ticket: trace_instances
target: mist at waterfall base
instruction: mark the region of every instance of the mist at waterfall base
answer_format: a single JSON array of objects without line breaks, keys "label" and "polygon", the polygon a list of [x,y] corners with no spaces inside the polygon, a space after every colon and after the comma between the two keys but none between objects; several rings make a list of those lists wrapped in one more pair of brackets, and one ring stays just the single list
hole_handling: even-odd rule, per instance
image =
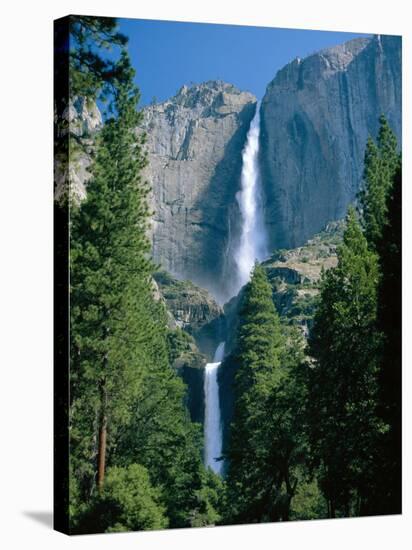
[{"label": "mist at waterfall base", "polygon": [[218,373],[218,369],[224,356],[225,343],[222,341],[216,349],[213,362],[206,365],[204,379],[205,409],[205,422],[204,427],[205,445],[204,458],[205,466],[210,468],[216,473],[221,475],[223,465],[223,461],[219,459],[222,452],[222,435],[221,418],[219,398],[219,389],[217,377]]},{"label": "mist at waterfall base", "polygon": [[[260,111],[260,105],[258,102],[255,114],[251,122],[242,156],[241,188],[236,196],[241,216],[241,230],[239,242],[234,254],[236,270],[234,280],[233,295],[237,294],[242,287],[250,280],[251,272],[256,261],[261,261],[268,255],[267,240],[264,224],[263,213],[263,207],[259,161]],[[221,342],[216,350],[213,362],[206,365],[204,379],[205,411],[204,437],[205,443],[204,461],[206,467],[210,467],[216,474],[222,475],[224,461],[221,459],[222,449],[222,438],[221,409],[219,399],[218,370],[224,357],[225,343]]]}]

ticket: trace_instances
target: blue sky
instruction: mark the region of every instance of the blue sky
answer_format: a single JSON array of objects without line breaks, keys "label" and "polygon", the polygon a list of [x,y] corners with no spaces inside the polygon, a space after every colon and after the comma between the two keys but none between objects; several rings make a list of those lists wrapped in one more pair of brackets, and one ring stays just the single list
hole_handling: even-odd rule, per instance
[{"label": "blue sky", "polygon": [[133,64],[137,72],[136,81],[140,88],[142,96],[141,104],[146,105],[155,97],[158,101],[162,101],[174,95],[183,84],[198,83],[215,79],[221,79],[253,93],[259,98],[263,96],[266,86],[274,77],[277,71],[296,57],[302,58],[323,48],[332,46],[362,35],[342,32],[317,31],[193,23],[131,19],[118,19],[120,30],[129,37],[129,50]]}]

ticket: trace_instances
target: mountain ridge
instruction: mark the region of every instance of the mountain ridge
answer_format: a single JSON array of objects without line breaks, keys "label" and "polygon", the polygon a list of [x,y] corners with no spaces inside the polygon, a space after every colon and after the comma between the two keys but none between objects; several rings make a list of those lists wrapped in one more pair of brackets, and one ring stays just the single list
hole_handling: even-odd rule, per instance
[{"label": "mountain ridge", "polygon": [[[264,196],[264,215],[271,249],[297,247],[320,231],[328,222],[343,218],[348,205],[355,200],[362,181],[364,149],[368,135],[377,136],[379,116],[384,113],[400,141],[401,127],[401,42],[399,37],[378,36],[359,38],[311,54],[303,59],[295,59],[279,70],[269,83],[261,103],[260,163]],[[222,80],[210,80],[202,83],[182,86],[172,98],[143,108],[143,125],[138,131],[146,131],[149,164],[144,173],[152,188],[150,200],[154,215],[150,230],[154,260],[177,278],[190,280],[211,292],[221,304],[231,297],[231,275],[234,269],[233,253],[239,240],[241,219],[235,193],[239,192],[243,150],[247,133],[257,105],[256,96]],[[78,201],[84,199],[93,149],[93,137],[102,125],[99,109],[82,98],[74,98],[66,114],[70,129],[85,146],[68,169],[56,158],[56,197],[61,196],[63,187],[69,183]]]}]

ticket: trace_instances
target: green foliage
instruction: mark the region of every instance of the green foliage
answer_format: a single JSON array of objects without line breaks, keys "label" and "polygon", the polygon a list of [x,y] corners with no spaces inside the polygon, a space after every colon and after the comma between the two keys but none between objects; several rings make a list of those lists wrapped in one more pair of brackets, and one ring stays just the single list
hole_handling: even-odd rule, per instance
[{"label": "green foliage", "polygon": [[402,370],[402,332],[401,328],[402,316],[402,275],[401,252],[402,222],[401,210],[402,180],[400,165],[394,176],[392,188],[388,193],[387,212],[387,221],[382,230],[382,239],[377,243],[380,259],[381,276],[378,291],[378,327],[383,339],[380,361],[379,384],[379,415],[389,428],[378,443],[380,455],[376,474],[378,481],[375,485],[376,492],[371,494],[370,505],[371,513],[402,513],[402,448],[401,444],[402,404],[401,386]]},{"label": "green foliage", "polygon": [[89,16],[70,16],[70,88],[72,97],[77,95],[86,96],[89,100],[94,99],[102,93],[106,95],[113,93],[116,87],[116,82],[126,80],[128,76],[122,73],[124,66],[115,59],[111,58],[106,54],[117,48],[120,54],[124,51],[128,38],[117,31],[117,23],[114,18]]},{"label": "green foliage", "polygon": [[167,341],[169,361],[170,365],[177,367],[187,365],[200,368],[204,365],[204,357],[198,352],[194,338],[188,333],[180,328],[167,331]]},{"label": "green foliage", "polygon": [[290,520],[307,520],[323,518],[327,517],[327,504],[319,488],[316,478],[308,481],[302,474],[301,476],[292,502]]},{"label": "green foliage", "polygon": [[257,265],[246,291],[242,308],[237,348],[234,359],[237,365],[234,421],[231,428],[229,449],[227,455],[229,462],[227,482],[227,500],[226,521],[233,523],[275,521],[289,519],[290,504],[296,489],[297,481],[295,468],[303,459],[304,444],[300,427],[304,386],[299,382],[298,367],[302,360],[302,349],[300,338],[294,330],[282,334],[280,322],[272,300],[272,290],[263,267]]},{"label": "green foliage", "polygon": [[[134,132],[142,117],[136,110],[138,92],[133,84],[133,72],[127,55],[123,53],[120,60],[122,80],[114,78],[115,92],[114,117],[107,120],[98,138],[96,157],[91,167],[92,178],[88,184],[87,199],[72,213],[71,248],[71,412],[70,416],[72,469],[73,477],[71,498],[74,525],[78,518],[84,531],[94,531],[96,510],[109,516],[101,529],[159,528],[166,525],[164,512],[171,527],[188,526],[199,504],[197,495],[203,488],[200,433],[198,427],[191,424],[184,403],[185,386],[170,367],[169,361],[174,352],[168,341],[167,319],[164,305],[154,299],[152,277],[155,267],[149,258],[150,247],[147,237],[147,227],[150,214],[147,203],[148,187],[141,177],[141,172],[146,163],[143,136]],[[104,445],[109,468],[106,476],[99,465]],[[104,479],[97,497],[96,474]],[[141,497],[147,505],[147,518],[138,502]],[[149,473],[153,492],[145,479],[145,467]],[[128,480],[136,485],[125,491]],[[102,430],[106,430],[106,441],[102,436]]]},{"label": "green foliage", "polygon": [[81,516],[75,529],[75,533],[100,532],[118,532],[134,530],[149,530],[166,528],[168,524],[164,508],[161,503],[160,491],[154,488],[151,484],[148,472],[141,464],[131,464],[127,468],[111,467],[108,471],[104,491],[95,498]]},{"label": "green foliage", "polygon": [[132,419],[129,425],[123,428],[122,437],[117,444],[115,462],[120,465],[126,464],[136,457],[149,471],[154,484],[162,489],[162,500],[166,506],[171,528],[189,526],[191,515],[197,506],[196,491],[201,490],[203,466],[201,462],[201,433],[198,427],[190,422],[187,411],[183,408],[184,387],[183,383],[167,364],[162,368],[154,367],[143,380],[141,396],[134,404],[132,410]]},{"label": "green foliage", "polygon": [[209,525],[215,525],[219,523],[222,517],[223,510],[224,488],[224,481],[210,469],[205,472],[203,481],[200,490],[196,491],[197,505],[192,515],[190,525],[193,527],[201,527]]},{"label": "green foliage", "polygon": [[395,135],[389,126],[384,116],[380,117],[380,128],[376,144],[370,137],[368,140],[365,153],[364,184],[364,188],[360,195],[365,235],[371,247],[376,248],[377,244],[382,238],[382,230],[387,221],[387,198],[391,188],[394,175],[400,164],[400,156],[397,150],[397,143]]},{"label": "green foliage", "polygon": [[379,134],[376,145],[369,140],[365,160],[365,189],[362,196],[363,218],[365,233],[369,246],[378,253],[380,276],[378,295],[377,333],[383,342],[378,355],[379,370],[378,375],[378,415],[387,428],[376,442],[376,446],[379,450],[379,461],[375,466],[374,482],[370,487],[370,497],[367,503],[368,513],[400,513],[401,509],[401,156],[398,152],[396,138],[384,117],[381,117]]},{"label": "green foliage", "polygon": [[376,459],[376,438],[385,427],[376,416],[377,398],[377,354],[379,339],[375,330],[377,307],[378,262],[376,254],[370,251],[353,209],[349,209],[343,245],[338,250],[338,266],[324,273],[321,284],[321,296],[310,341],[310,352],[315,362],[308,374],[308,408],[309,432],[314,464],[317,468],[321,488],[329,503],[330,515],[359,515],[366,497],[373,465]]},{"label": "green foliage", "polygon": [[281,342],[280,322],[272,300],[272,290],[264,268],[256,264],[254,270],[251,282],[249,283],[240,313],[240,322],[238,342],[239,373],[237,377],[238,391],[242,393],[252,388],[257,384],[261,385],[266,394],[270,391],[271,387],[279,381],[281,374],[279,367],[279,357]]}]

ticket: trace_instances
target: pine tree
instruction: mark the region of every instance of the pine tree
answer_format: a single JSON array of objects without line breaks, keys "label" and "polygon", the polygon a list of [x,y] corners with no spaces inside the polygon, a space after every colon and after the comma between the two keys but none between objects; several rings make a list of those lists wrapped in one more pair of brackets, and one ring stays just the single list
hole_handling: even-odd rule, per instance
[{"label": "pine tree", "polygon": [[387,197],[391,187],[394,175],[400,163],[400,156],[397,150],[397,141],[395,135],[389,126],[383,114],[380,118],[380,128],[376,144],[371,137],[368,140],[365,152],[364,188],[360,194],[364,229],[367,240],[371,247],[376,249],[377,243],[382,239],[382,231],[387,219]]},{"label": "pine tree", "polygon": [[380,119],[380,128],[376,144],[369,139],[365,157],[365,188],[361,197],[364,231],[370,248],[378,253],[379,273],[378,311],[376,333],[382,343],[378,353],[379,370],[378,375],[378,414],[387,429],[376,442],[380,457],[375,468],[374,480],[370,484],[369,513],[399,513],[401,509],[401,161],[396,138],[383,115]]},{"label": "pine tree", "polygon": [[139,398],[134,400],[132,407],[132,418],[130,423],[124,427],[116,444],[116,455],[113,459],[116,465],[124,466],[136,459],[147,468],[153,482],[162,492],[162,501],[165,505],[171,527],[189,527],[193,516],[199,507],[197,492],[202,491],[204,468],[201,459],[201,448],[202,444],[200,427],[191,423],[188,412],[184,406],[185,387],[182,381],[173,371],[166,361],[161,361],[156,352],[160,349],[153,345],[154,356],[145,371]]},{"label": "pine tree", "polygon": [[[106,121],[98,140],[96,157],[91,169],[93,176],[88,184],[87,198],[72,214],[71,265],[71,335],[72,339],[71,394],[71,449],[73,480],[72,487],[72,509],[78,517],[78,530],[95,529],[96,511],[107,505],[106,476],[107,465],[118,468],[119,476],[123,476],[131,465],[146,467],[171,527],[189,526],[193,518],[205,503],[200,498],[204,481],[199,428],[191,423],[184,405],[185,386],[170,366],[167,339],[167,318],[163,303],[154,299],[152,276],[155,267],[149,258],[150,247],[147,237],[147,227],[150,214],[147,203],[148,188],[140,174],[147,161],[144,152],[144,136],[135,130],[141,120],[141,114],[136,111],[138,92],[133,83],[133,71],[125,52],[121,58],[123,80],[116,81],[114,110],[116,116]],[[108,525],[102,523],[98,529],[108,530]]]},{"label": "pine tree", "polygon": [[402,181],[401,165],[399,165],[394,177],[392,186],[388,194],[387,207],[387,221],[383,228],[381,240],[377,244],[381,274],[378,292],[378,328],[383,338],[378,381],[379,385],[379,415],[388,426],[388,431],[384,433],[379,443],[380,459],[377,468],[376,490],[371,496],[371,509],[373,513],[389,514],[401,513],[402,503],[402,470],[401,466],[402,456],[401,438],[402,418],[402,394],[401,390],[402,364],[401,326],[402,320],[402,276],[401,253],[402,219],[401,211]]},{"label": "pine tree", "polygon": [[80,153],[84,152],[88,157],[93,155],[93,150],[85,135],[79,135],[79,128],[69,121],[69,113],[75,99],[80,98],[86,100],[86,106],[95,101],[109,102],[109,111],[113,104],[113,94],[118,82],[128,80],[127,67],[120,60],[122,53],[126,53],[127,37],[118,31],[116,19],[107,17],[81,16],[72,15],[55,22],[54,43],[54,86],[55,90],[54,105],[54,152],[57,174],[66,174],[65,188],[62,188],[61,175],[58,179],[60,183],[56,197],[55,217],[57,223],[64,223],[68,218],[69,202],[72,198],[69,165],[73,165],[78,161]]},{"label": "pine tree", "polygon": [[135,530],[146,530],[167,528],[168,522],[164,507],[161,502],[161,495],[159,490],[152,486],[148,470],[138,464],[132,464],[125,468],[113,467],[108,469],[107,477],[104,489],[94,501],[92,506],[89,507],[81,514],[75,534],[111,532],[121,532]]},{"label": "pine tree", "polygon": [[240,392],[249,391],[258,381],[264,387],[266,381],[268,392],[271,385],[277,382],[281,376],[279,361],[281,345],[281,336],[280,321],[272,299],[272,289],[263,267],[256,263],[251,281],[247,288],[247,292],[240,313],[240,323],[238,341],[238,353],[239,365],[238,388]]},{"label": "pine tree", "polygon": [[316,313],[310,340],[310,353],[315,363],[308,373],[309,378],[308,411],[310,442],[322,489],[328,502],[330,517],[356,515],[367,513],[365,505],[370,487],[373,482],[373,468],[377,458],[376,443],[385,426],[377,417],[377,404],[378,390],[377,383],[379,339],[376,331],[378,264],[376,253],[370,251],[353,209],[349,209],[343,243],[338,252],[338,265],[322,275],[320,303]]},{"label": "pine tree", "polygon": [[69,56],[70,64],[70,90],[72,97],[78,95],[92,99],[107,97],[111,94],[116,82],[127,79],[127,74],[123,74],[123,70],[128,70],[124,64],[117,62],[116,57],[107,55],[110,50],[117,49],[120,54],[124,51],[128,41],[127,37],[118,31],[116,18],[107,17],[85,16],[69,16],[70,48]]},{"label": "pine tree", "polygon": [[231,427],[229,449],[227,455],[229,462],[227,485],[229,506],[228,521],[239,523],[247,521],[263,521],[272,519],[271,508],[277,498],[279,490],[279,472],[272,470],[270,462],[270,432],[271,420],[267,404],[283,377],[280,361],[282,345],[280,322],[272,300],[272,290],[263,267],[255,264],[252,278],[246,289],[243,305],[241,309],[237,348],[234,359],[238,366],[236,377],[234,419]]},{"label": "pine tree", "polygon": [[127,422],[130,417],[130,404],[138,392],[147,355],[144,343],[150,337],[144,313],[151,302],[151,278],[152,266],[147,257],[149,245],[146,235],[149,212],[146,200],[148,189],[141,177],[141,171],[146,162],[143,146],[143,137],[136,136],[135,129],[142,116],[136,111],[138,92],[133,83],[133,72],[127,55],[123,52],[120,63],[124,80],[116,82],[115,106],[118,116],[107,121],[98,139],[96,159],[92,167],[93,176],[88,185],[88,196],[78,210],[72,212],[71,247],[70,251],[71,271],[71,413],[73,450],[87,432],[97,437],[97,448],[91,448],[92,436],[81,453],[96,459],[97,486],[102,490],[104,482],[109,433],[114,433],[117,422]]}]

